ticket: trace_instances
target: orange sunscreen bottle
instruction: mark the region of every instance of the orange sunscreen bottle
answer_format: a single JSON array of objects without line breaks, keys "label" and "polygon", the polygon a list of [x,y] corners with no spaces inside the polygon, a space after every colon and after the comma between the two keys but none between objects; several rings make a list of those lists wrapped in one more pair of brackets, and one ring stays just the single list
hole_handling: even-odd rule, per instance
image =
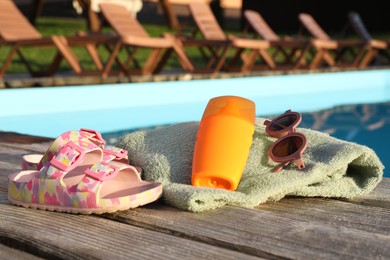
[{"label": "orange sunscreen bottle", "polygon": [[254,132],[255,110],[255,103],[245,98],[234,96],[221,96],[210,100],[204,112],[196,138],[192,168],[192,185],[204,187],[221,188],[229,190],[236,190],[239,183],[246,164],[252,142],[252,137]]}]

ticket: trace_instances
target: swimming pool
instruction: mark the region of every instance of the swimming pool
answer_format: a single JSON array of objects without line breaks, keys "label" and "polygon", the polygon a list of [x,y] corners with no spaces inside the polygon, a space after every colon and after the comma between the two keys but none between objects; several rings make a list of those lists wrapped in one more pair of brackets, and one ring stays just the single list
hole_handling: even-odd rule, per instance
[{"label": "swimming pool", "polygon": [[290,108],[303,113],[309,113],[342,105],[369,104],[390,101],[390,70],[371,70],[373,71],[341,72],[239,78],[147,83],[134,83],[91,86],[82,86],[20,89],[5,89],[0,91],[0,130],[43,136],[54,137],[70,129],[77,129],[81,127],[96,129],[103,133],[116,133],[130,129],[142,128],[188,121],[196,121],[200,119],[207,103],[210,98],[222,95],[235,95],[245,97],[252,100],[256,103],[256,114],[262,116],[279,114]]}]

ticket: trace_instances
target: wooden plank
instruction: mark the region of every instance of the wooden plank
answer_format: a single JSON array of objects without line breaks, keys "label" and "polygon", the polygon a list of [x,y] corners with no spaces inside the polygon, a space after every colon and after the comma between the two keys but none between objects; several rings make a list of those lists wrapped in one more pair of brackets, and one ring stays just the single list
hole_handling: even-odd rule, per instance
[{"label": "wooden plank", "polygon": [[47,149],[50,143],[44,143],[22,144],[0,143],[0,189],[5,190],[7,189],[7,176],[12,173],[16,171],[20,171],[21,163],[21,159],[23,155],[34,153],[44,153]]},{"label": "wooden plank", "polygon": [[[31,223],[35,219],[40,223],[45,223],[45,219],[54,217],[53,223],[61,223],[61,229],[65,229],[66,246],[60,246],[51,233],[46,240],[39,237],[33,244],[33,248],[49,256],[58,256],[53,251],[60,250],[62,258],[66,255],[63,251],[75,246],[72,242],[68,242],[72,226],[88,226],[88,219],[93,224],[92,231],[87,235],[110,233],[106,228],[102,230],[96,227],[100,222],[109,227],[113,226],[114,233],[123,226],[133,228],[129,225],[138,226],[136,233],[146,229],[157,236],[175,236],[186,241],[192,241],[230,252],[243,253],[240,257],[255,256],[269,258],[347,258],[390,258],[390,250],[387,245],[390,241],[390,211],[390,178],[385,178],[374,191],[364,197],[352,200],[340,200],[316,198],[288,198],[277,202],[264,204],[254,209],[227,207],[202,213],[194,213],[181,211],[163,204],[157,203],[131,210],[100,216],[82,216],[25,209],[6,204],[5,195],[0,196],[0,215],[11,215],[16,217],[5,224],[0,218],[0,237],[5,237],[2,233],[6,230],[6,237],[24,246],[31,237],[24,229],[10,230],[10,225],[23,226],[18,218],[24,219],[23,215],[33,215],[26,225],[35,240],[37,230],[42,229],[41,224],[36,230]],[[36,144],[0,143],[0,193],[6,193],[6,176],[19,168],[21,154],[33,151],[43,152],[47,149],[48,143]],[[180,241],[167,239],[163,245],[171,248],[171,243],[180,243]],[[119,240],[123,238],[121,232],[114,237]],[[40,250],[39,247],[45,242],[50,244]],[[179,246],[173,250],[179,251],[186,247]],[[69,257],[81,257],[76,252]],[[50,229],[43,229],[44,234],[50,233]],[[133,240],[125,241],[121,243],[132,244]],[[195,250],[199,244],[189,246]],[[104,244],[99,236],[99,245]],[[17,240],[10,237],[15,233]],[[82,239],[81,234],[76,240]],[[183,252],[176,255],[183,256]],[[143,248],[139,242],[138,247]],[[90,238],[87,242],[92,243]]]},{"label": "wooden plank", "polygon": [[197,213],[183,212],[164,205],[157,205],[149,206],[130,211],[123,211],[107,217],[120,221],[169,233],[176,233],[183,237],[189,237],[194,240],[206,242],[213,245],[237,250],[252,255],[269,258],[275,257],[298,258],[324,258],[328,259],[341,258],[390,258],[390,250],[388,246],[390,242],[390,212],[386,209],[361,205],[329,199],[299,198],[281,200],[276,203],[267,203],[255,209],[250,209],[235,207],[227,207],[203,213]]},{"label": "wooden plank", "polygon": [[18,144],[22,143],[27,144],[38,143],[49,142],[53,140],[52,138],[43,137],[37,136],[26,135],[13,132],[8,132],[0,131],[0,143],[5,143]]},{"label": "wooden plank", "polygon": [[[200,258],[212,256],[218,258],[224,257],[231,258],[251,258],[249,256],[224,249],[215,248],[198,242],[191,242],[190,240],[175,238],[165,234],[161,234],[154,232],[148,233],[137,227],[135,232],[130,225],[118,223],[94,216],[79,216],[61,213],[57,213],[21,208],[8,204],[6,197],[7,187],[7,176],[15,170],[20,168],[20,159],[23,154],[34,152],[44,153],[50,143],[18,144],[12,143],[10,144],[2,142],[0,145],[0,191],[2,193],[0,200],[0,215],[7,216],[4,221],[0,220],[1,239],[12,243],[11,246],[17,247],[45,257],[63,257],[67,258],[82,257],[92,257],[104,258],[114,255],[119,257],[121,252],[124,258],[129,257],[131,252],[131,256],[135,258],[144,257],[149,254],[149,257],[161,258],[194,257]],[[74,237],[74,231],[71,227],[87,226],[91,217],[93,217],[94,224],[93,228],[89,227],[86,241],[87,247],[91,247],[94,250],[83,252],[74,252],[74,248],[78,248],[79,241],[84,241],[83,234],[81,231],[78,237]],[[96,243],[96,234],[107,234],[119,229],[125,230],[117,233],[115,240],[110,234],[110,239],[113,243],[117,243],[123,250],[116,249],[107,251],[107,246],[103,244],[107,239],[104,237],[99,237],[99,241],[100,245],[99,249],[91,245]],[[56,237],[60,234],[50,228],[62,222],[67,223],[66,227],[60,225],[58,228],[65,234],[60,235],[68,242],[64,246],[52,236],[47,234],[54,233]],[[129,234],[137,233],[136,235],[127,240],[123,238],[123,233],[127,229]],[[144,255],[143,252],[151,243],[154,249]],[[99,230],[98,223],[103,220],[101,226],[106,227],[104,231]],[[144,244],[136,243],[134,239],[139,239],[145,242]],[[165,247],[169,247],[165,254],[160,254]],[[45,219],[50,219],[50,222],[44,227]],[[34,222],[41,223],[36,227],[34,227]],[[137,244],[135,248],[127,246]],[[154,237],[150,240],[148,236]],[[28,220],[25,216],[29,216]],[[110,226],[114,226],[111,230]],[[82,221],[85,223],[78,223]],[[6,229],[12,227],[12,229]]]},{"label": "wooden plank", "polygon": [[340,227],[349,228],[361,231],[386,236],[390,234],[390,212],[387,208],[368,207],[364,205],[354,204],[339,200],[333,200],[318,198],[289,198],[273,203],[267,203],[261,206],[262,209],[267,209],[282,215],[287,216],[292,219],[298,220],[302,219],[306,221],[310,221],[322,223],[326,226],[330,221],[332,226],[334,225]]},{"label": "wooden plank", "polygon": [[[0,244],[0,259],[3,259],[24,260],[26,259],[33,260],[44,259],[27,253],[22,251],[19,251],[15,249],[8,247],[4,245]],[[0,241],[3,242],[7,242],[5,241]]]},{"label": "wooden plank", "polygon": [[[16,157],[25,154],[38,153],[42,154],[46,151],[49,146],[50,143],[43,143],[23,144],[14,144],[0,143],[0,150],[3,155],[3,156],[0,160],[2,159],[6,159],[7,156],[11,157],[15,157],[15,159],[21,159]],[[12,152],[8,155],[7,152]]]},{"label": "wooden plank", "polygon": [[170,27],[170,28],[175,29],[180,29],[180,27],[178,19],[176,16],[176,15],[173,10],[173,8],[171,4],[168,0],[159,0],[160,3],[164,12],[164,14],[167,20]]},{"label": "wooden plank", "polygon": [[32,24],[35,24],[36,19],[40,16],[43,8],[44,2],[44,0],[33,0],[33,1],[31,5],[31,12],[29,16],[29,19]]},{"label": "wooden plank", "polygon": [[44,258],[81,259],[89,258],[110,259],[142,259],[146,258],[161,259],[178,259],[187,258],[202,259],[206,258],[213,259],[235,259],[252,258],[250,256],[237,252],[195,241],[117,222],[93,215],[78,215],[30,209],[9,205],[5,193],[0,193],[0,215],[5,217],[0,218],[0,239],[11,241],[13,248],[18,247],[23,250],[27,250]]},{"label": "wooden plank", "polygon": [[384,178],[380,184],[370,193],[364,197],[355,199],[350,202],[355,203],[357,203],[362,205],[371,206],[381,207],[385,208],[390,209],[390,178]]},{"label": "wooden plank", "polygon": [[0,131],[0,190],[7,190],[7,176],[12,173],[20,170],[22,156],[27,154],[36,153],[43,154],[48,148],[53,139],[44,137],[34,136],[25,135],[11,132],[6,132]]}]

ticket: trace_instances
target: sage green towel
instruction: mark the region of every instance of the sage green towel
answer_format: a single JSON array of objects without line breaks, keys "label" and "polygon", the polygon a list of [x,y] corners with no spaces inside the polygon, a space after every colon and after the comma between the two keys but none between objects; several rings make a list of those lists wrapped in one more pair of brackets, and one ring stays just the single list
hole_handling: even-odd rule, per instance
[{"label": "sage green towel", "polygon": [[276,201],[288,195],[312,197],[316,196],[327,197],[352,198],[372,191],[382,179],[384,167],[374,151],[368,147],[340,140],[332,137],[327,134],[308,129],[298,128],[297,131],[305,134],[308,140],[308,146],[303,156],[306,167],[298,171],[294,163],[277,173],[271,171],[279,164],[270,160],[268,156],[268,148],[276,139],[266,135],[263,123],[264,119],[258,118],[256,122],[250,154],[240,183],[236,191],[191,186],[191,168],[195,138],[200,122],[189,122],[147,131],[140,131],[129,134],[120,138],[117,146],[129,151],[129,163],[143,168],[142,178],[149,181],[161,182],[163,186],[163,198],[166,203],[181,209],[197,212],[217,208],[227,204],[245,207],[253,207],[268,201]]}]

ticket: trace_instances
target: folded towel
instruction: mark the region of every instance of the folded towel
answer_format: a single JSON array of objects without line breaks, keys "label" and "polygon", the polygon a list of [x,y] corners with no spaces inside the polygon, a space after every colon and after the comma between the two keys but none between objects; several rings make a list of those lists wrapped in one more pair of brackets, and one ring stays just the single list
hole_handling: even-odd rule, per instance
[{"label": "folded towel", "polygon": [[267,135],[263,125],[264,119],[257,118],[249,157],[239,185],[236,191],[191,186],[191,167],[196,134],[199,126],[199,122],[189,122],[147,131],[138,131],[121,137],[116,146],[128,150],[130,163],[143,168],[143,180],[161,182],[163,186],[163,199],[168,204],[186,210],[197,212],[217,208],[227,204],[245,207],[253,207],[268,201],[276,201],[288,195],[312,197],[316,196],[327,197],[351,198],[365,194],[373,190],[382,179],[384,167],[374,151],[368,147],[340,140],[323,133],[308,129],[298,128],[296,132],[301,132],[307,137],[308,146],[302,157],[306,166],[303,170],[298,170],[295,164],[291,164],[276,174],[271,171],[280,164],[268,159],[268,147],[277,140]]}]

